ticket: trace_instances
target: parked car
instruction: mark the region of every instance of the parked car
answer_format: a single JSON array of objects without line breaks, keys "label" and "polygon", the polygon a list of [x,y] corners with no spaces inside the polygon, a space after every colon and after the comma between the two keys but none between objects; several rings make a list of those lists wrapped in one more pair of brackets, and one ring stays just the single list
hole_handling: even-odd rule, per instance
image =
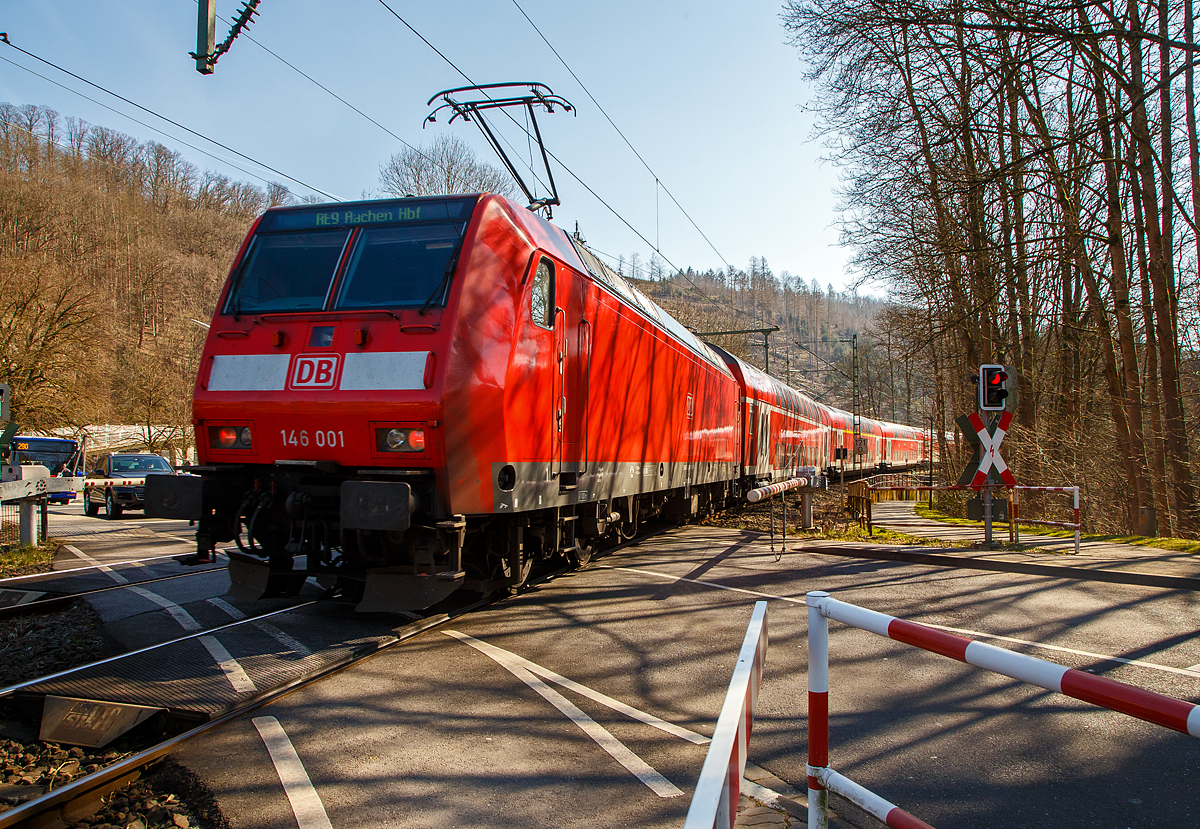
[{"label": "parked car", "polygon": [[144,480],[147,475],[176,474],[170,462],[157,454],[145,453],[110,453],[99,457],[88,475],[89,482],[84,489],[84,512],[90,516],[97,516],[103,504],[107,518],[117,518],[126,510],[144,510],[145,492]]}]

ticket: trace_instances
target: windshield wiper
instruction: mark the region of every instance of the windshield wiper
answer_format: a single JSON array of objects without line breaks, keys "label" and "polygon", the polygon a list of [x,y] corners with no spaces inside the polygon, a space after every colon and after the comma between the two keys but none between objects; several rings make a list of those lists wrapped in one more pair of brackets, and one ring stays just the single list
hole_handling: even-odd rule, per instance
[{"label": "windshield wiper", "polygon": [[464,233],[459,239],[443,270],[442,278],[419,312],[419,316],[425,316],[429,308],[434,302],[439,295],[443,294],[452,274],[457,267],[457,263],[463,244],[465,237]]}]

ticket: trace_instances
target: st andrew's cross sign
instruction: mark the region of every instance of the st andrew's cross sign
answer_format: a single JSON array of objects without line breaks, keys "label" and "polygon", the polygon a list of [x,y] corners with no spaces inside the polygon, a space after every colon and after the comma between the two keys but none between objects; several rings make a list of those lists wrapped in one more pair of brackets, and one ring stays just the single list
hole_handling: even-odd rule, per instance
[{"label": "st andrew's cross sign", "polygon": [[973,444],[975,455],[958,481],[958,486],[970,486],[978,491],[988,485],[998,485],[1002,483],[1010,487],[1016,485],[1015,479],[999,452],[999,447],[1012,420],[1012,411],[1003,411],[997,422],[986,424],[978,412],[958,418],[957,422],[967,440]]}]

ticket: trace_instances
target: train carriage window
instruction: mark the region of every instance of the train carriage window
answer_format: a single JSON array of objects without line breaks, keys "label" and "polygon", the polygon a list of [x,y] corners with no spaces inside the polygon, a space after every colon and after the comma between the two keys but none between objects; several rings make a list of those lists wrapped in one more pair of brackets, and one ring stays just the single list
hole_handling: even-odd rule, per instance
[{"label": "train carriage window", "polygon": [[531,317],[534,322],[545,328],[552,328],[554,320],[554,307],[552,299],[554,295],[554,269],[550,260],[544,258],[539,261],[533,282],[531,297]]},{"label": "train carriage window", "polygon": [[254,240],[227,304],[225,313],[246,314],[321,310],[324,306],[337,266],[349,235],[348,228],[324,231],[257,235]]},{"label": "train carriage window", "polygon": [[427,225],[364,228],[354,246],[335,308],[341,309],[392,308],[443,304],[456,261],[456,254],[465,225],[440,223]]}]

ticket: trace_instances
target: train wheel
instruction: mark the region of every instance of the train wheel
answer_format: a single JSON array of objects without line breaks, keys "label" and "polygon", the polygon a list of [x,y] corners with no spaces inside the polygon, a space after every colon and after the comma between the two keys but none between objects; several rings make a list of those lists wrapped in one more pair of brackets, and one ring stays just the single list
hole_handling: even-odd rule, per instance
[{"label": "train wheel", "polygon": [[[522,554],[520,569],[514,582],[505,584],[496,591],[502,595],[511,596],[516,594],[525,586],[531,573],[533,564],[533,557],[527,554]],[[512,576],[512,570],[511,565],[507,557],[501,557],[493,571],[493,579],[498,582],[507,582]]]},{"label": "train wheel", "polygon": [[573,568],[581,568],[587,565],[592,559],[595,552],[595,544],[581,541],[577,541],[575,545],[566,552]]}]

